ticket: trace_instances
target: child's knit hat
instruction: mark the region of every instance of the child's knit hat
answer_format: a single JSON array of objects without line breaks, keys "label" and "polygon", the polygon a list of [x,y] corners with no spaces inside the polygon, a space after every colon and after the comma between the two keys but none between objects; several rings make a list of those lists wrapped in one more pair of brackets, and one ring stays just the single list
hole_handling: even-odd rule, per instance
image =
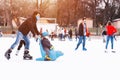
[{"label": "child's knit hat", "polygon": [[42,34],[43,38],[45,36],[49,36],[48,32],[43,32]]}]

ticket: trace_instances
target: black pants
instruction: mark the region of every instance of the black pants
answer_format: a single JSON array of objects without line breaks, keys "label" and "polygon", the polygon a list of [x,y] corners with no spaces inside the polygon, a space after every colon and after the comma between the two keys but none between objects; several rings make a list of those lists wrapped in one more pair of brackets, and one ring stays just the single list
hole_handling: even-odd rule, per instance
[{"label": "black pants", "polygon": [[23,40],[21,40],[17,49],[18,50],[20,50],[23,44],[25,47],[25,41]]}]

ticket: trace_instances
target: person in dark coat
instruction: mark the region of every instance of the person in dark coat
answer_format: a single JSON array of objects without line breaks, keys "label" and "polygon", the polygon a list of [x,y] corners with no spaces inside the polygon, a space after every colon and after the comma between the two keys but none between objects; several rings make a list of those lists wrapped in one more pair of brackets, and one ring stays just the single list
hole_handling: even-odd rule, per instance
[{"label": "person in dark coat", "polygon": [[79,40],[77,45],[75,49],[76,51],[81,43],[82,43],[82,47],[83,51],[84,51],[88,50],[85,48],[86,40],[86,34],[88,34],[88,29],[86,23],[85,19],[86,20],[85,16],[82,20],[82,21],[79,25],[78,32]]},{"label": "person in dark coat", "polygon": [[30,43],[28,35],[29,32],[32,32],[33,36],[34,37],[38,37],[35,35],[39,35],[40,34],[38,30],[37,29],[36,23],[38,19],[39,20],[40,19],[40,15],[39,12],[35,11],[30,18],[26,19],[27,20],[23,22],[18,29],[16,39],[15,41],[11,46],[5,53],[5,57],[9,60],[10,58],[10,54],[12,51],[20,41],[22,38],[24,40],[26,45],[25,46],[24,54],[23,58],[26,59],[32,59],[32,57],[29,53],[29,49]]},{"label": "person in dark coat", "polygon": [[69,32],[69,39],[72,40],[72,29],[70,29]]},{"label": "person in dark coat", "polygon": [[43,34],[42,32],[42,40],[41,41],[43,48],[44,49],[46,53],[45,60],[51,60],[49,56],[49,50],[53,48],[52,43],[51,45],[50,41],[45,37],[49,35],[48,32],[44,32]]},{"label": "person in dark coat", "polygon": [[78,35],[77,26],[75,29],[75,38],[77,42]]}]

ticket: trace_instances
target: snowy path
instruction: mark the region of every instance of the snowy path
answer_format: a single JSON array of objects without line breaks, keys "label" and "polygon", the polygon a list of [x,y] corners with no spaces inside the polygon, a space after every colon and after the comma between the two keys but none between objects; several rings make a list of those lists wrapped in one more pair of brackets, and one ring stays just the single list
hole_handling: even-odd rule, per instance
[{"label": "snowy path", "polygon": [[44,61],[38,62],[40,61],[35,61],[36,58],[40,57],[39,47],[38,42],[35,42],[34,39],[31,39],[30,49],[30,53],[33,57],[33,60],[23,60],[22,55],[23,57],[23,46],[18,56],[15,55],[15,54],[17,47],[13,50],[11,57],[11,58],[9,61],[5,59],[4,55],[5,51],[9,48],[12,43],[14,42],[15,38],[3,37],[1,38],[0,39],[0,80],[120,80],[120,75],[119,77],[120,71],[120,37],[118,37],[118,40],[113,43],[115,43],[114,48],[115,46],[116,53],[112,53],[110,49],[110,43],[109,45],[109,49],[108,53],[104,53],[105,43],[103,43],[101,37],[100,39],[92,38],[91,41],[87,41],[86,45],[87,51],[82,51],[81,44],[77,51],[74,50],[76,46],[77,42],[75,40],[71,41],[68,40],[64,41],[60,41],[56,39],[55,41],[51,41],[55,48],[55,50],[59,50],[63,52],[64,54],[65,55],[59,58],[55,61],[47,61],[49,62]]}]

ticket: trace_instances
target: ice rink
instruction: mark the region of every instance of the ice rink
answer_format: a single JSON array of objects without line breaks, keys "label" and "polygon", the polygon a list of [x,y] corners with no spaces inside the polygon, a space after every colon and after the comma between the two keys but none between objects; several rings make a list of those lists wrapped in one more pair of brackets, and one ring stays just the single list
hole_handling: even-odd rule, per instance
[{"label": "ice rink", "polygon": [[14,49],[11,55],[11,59],[9,60],[7,60],[4,56],[4,54],[6,51],[11,45],[15,40],[15,38],[9,37],[1,37],[0,40],[0,80],[120,80],[120,37],[117,37],[117,41],[114,41],[114,49],[116,52],[117,53],[112,53],[110,47],[111,47],[109,43],[108,52],[109,53],[106,53],[104,52],[105,48],[105,43],[103,43],[102,37],[91,37],[91,38],[90,42],[89,40],[86,41],[86,45],[87,51],[82,51],[82,45],[79,46],[78,50],[75,51],[75,47],[76,47],[77,42],[74,38],[71,42],[67,39],[64,41],[59,41],[57,38],[56,40],[50,42],[53,44],[55,50],[59,50],[63,52],[64,54],[64,55],[60,57],[55,61],[36,61],[35,59],[41,56],[40,53],[39,46],[39,42],[36,42],[34,38],[31,38],[30,41],[30,53],[33,57],[33,60],[23,60],[23,52],[24,48],[23,46],[18,56],[15,55],[17,48],[17,47]]}]

